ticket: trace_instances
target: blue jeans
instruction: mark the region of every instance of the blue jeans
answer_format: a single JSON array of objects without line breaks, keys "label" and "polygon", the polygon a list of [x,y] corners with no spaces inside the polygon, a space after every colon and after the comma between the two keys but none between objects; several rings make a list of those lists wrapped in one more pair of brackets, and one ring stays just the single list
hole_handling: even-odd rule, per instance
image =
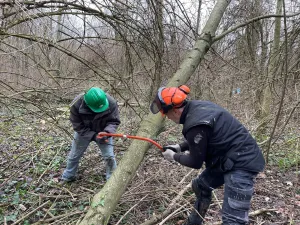
[{"label": "blue jeans", "polygon": [[[76,132],[75,132],[70,153],[69,153],[67,162],[67,166],[62,175],[62,179],[68,181],[75,179],[77,170],[78,170],[79,162],[91,141],[83,138]],[[108,141],[109,140],[108,144],[97,144],[101,151],[101,154],[106,164],[106,179],[107,181],[110,177],[113,171],[116,167],[116,162],[113,150],[113,139],[109,137]]]},{"label": "blue jeans", "polygon": [[222,219],[223,225],[244,225],[248,223],[248,214],[250,207],[250,203],[253,193],[254,179],[258,173],[240,170],[233,170],[225,173],[221,172],[217,172],[209,169],[205,169],[197,178],[193,180],[192,184],[192,188],[196,195],[197,199],[194,206],[194,210],[190,215],[185,225],[202,225],[203,219],[211,201],[212,190],[221,186],[224,184],[224,196],[222,210]]}]

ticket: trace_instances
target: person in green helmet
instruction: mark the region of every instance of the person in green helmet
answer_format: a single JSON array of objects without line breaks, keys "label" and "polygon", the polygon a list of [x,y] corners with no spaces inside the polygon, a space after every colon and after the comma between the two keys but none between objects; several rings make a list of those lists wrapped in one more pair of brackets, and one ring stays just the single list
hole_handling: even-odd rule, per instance
[{"label": "person in green helmet", "polygon": [[97,87],[91,87],[88,91],[77,96],[71,104],[70,113],[70,118],[74,131],[74,138],[72,142],[71,150],[68,156],[66,169],[64,171],[61,177],[61,182],[70,182],[76,180],[76,174],[80,160],[87,148],[90,142],[94,141],[99,147],[101,151],[101,154],[106,164],[106,180],[108,180],[116,167],[116,163],[113,146],[113,142],[112,138],[105,137],[99,138],[97,137],[99,133],[115,133],[120,123],[118,107],[116,100],[115,100],[101,89]]}]

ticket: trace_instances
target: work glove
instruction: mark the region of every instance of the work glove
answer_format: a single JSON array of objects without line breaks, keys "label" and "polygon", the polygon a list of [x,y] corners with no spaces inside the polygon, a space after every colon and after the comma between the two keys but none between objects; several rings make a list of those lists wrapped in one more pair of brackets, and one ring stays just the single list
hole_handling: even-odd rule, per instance
[{"label": "work glove", "polygon": [[106,136],[100,138],[96,137],[100,134],[106,134],[106,132],[100,132],[97,134],[95,134],[94,138],[93,138],[96,143],[99,144],[107,144],[108,142],[108,138],[110,137]]},{"label": "work glove", "polygon": [[169,149],[168,149],[162,153],[165,159],[171,162],[174,161],[174,155],[177,154],[173,151]]},{"label": "work glove", "polygon": [[164,151],[165,150],[169,149],[177,153],[180,153],[181,152],[181,148],[179,144],[174,144],[176,145],[169,145],[163,146]]}]

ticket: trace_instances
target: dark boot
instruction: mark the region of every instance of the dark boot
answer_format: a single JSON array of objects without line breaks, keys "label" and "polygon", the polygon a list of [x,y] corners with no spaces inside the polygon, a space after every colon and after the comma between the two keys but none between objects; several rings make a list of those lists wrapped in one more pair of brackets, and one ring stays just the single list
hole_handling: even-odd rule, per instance
[{"label": "dark boot", "polygon": [[197,199],[194,205],[194,209],[190,215],[189,216],[185,224],[183,225],[201,225],[204,219],[206,213],[208,209],[211,202],[212,196],[212,189],[203,184],[200,179],[194,179],[192,182],[192,188],[196,195]]},{"label": "dark boot", "polygon": [[194,209],[189,216],[185,225],[201,225],[204,219],[206,213],[209,207],[211,201],[209,200],[211,199],[203,199],[203,197],[201,201],[200,201],[197,199],[196,203],[195,201]]}]

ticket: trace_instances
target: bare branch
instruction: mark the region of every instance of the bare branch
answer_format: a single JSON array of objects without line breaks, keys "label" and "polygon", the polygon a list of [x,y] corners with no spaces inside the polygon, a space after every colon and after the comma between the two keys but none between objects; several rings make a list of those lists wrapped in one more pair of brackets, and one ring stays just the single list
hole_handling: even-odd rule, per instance
[{"label": "bare branch", "polygon": [[245,22],[235,26],[225,32],[214,38],[213,37],[213,42],[219,41],[219,40],[223,38],[230,33],[231,33],[236,30],[240,28],[248,25],[257,21],[268,18],[277,17],[284,17],[288,18],[290,17],[294,17],[298,15],[300,15],[300,11],[299,13],[297,13],[289,15],[280,15],[272,14],[256,17],[249,20]]}]

